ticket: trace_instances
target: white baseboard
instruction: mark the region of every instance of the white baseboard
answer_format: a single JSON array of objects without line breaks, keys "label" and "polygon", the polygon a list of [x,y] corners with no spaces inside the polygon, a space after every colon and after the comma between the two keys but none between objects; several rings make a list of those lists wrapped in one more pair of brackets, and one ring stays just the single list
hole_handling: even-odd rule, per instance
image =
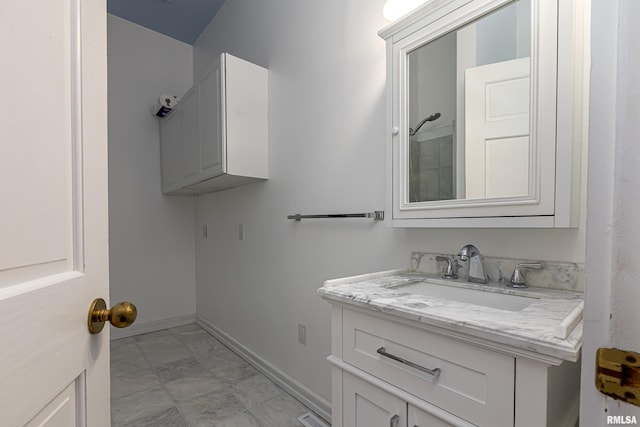
[{"label": "white baseboard", "polygon": [[330,422],[331,420],[331,406],[330,402],[299,381],[289,375],[274,365],[262,358],[208,321],[200,316],[196,316],[196,323],[219,340],[263,374],[276,383],[294,397],[312,410],[321,417]]},{"label": "white baseboard", "polygon": [[111,328],[111,339],[118,339],[143,334],[157,331],[165,329],[177,327],[195,323],[196,315],[194,314],[190,314],[164,319],[145,322],[134,322],[134,324],[124,329]]}]

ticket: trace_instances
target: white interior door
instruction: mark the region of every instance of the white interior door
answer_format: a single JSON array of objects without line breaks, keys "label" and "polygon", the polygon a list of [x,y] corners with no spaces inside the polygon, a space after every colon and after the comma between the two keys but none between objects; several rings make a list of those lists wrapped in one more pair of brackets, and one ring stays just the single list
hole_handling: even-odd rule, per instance
[{"label": "white interior door", "polygon": [[[640,122],[637,115],[640,110],[640,82],[637,78],[637,72],[640,68],[640,25],[640,2],[620,0],[590,2],[591,61],[590,66],[588,174],[585,280],[584,342],[582,350],[582,366],[580,416],[585,425],[638,425],[640,421],[640,407],[601,394],[595,387],[596,353],[598,348],[615,348],[640,353],[640,263],[636,257],[640,231],[640,190],[640,169],[637,162],[640,157]],[[638,386],[637,378],[631,381]]]},{"label": "white interior door", "polygon": [[467,69],[465,75],[465,197],[470,199],[492,197],[525,196],[529,194],[529,122],[530,62],[529,57],[475,67]]},{"label": "white interior door", "polygon": [[94,297],[108,297],[107,176],[106,10],[104,0],[0,1],[0,51],[4,57],[0,77],[3,99],[0,120],[0,289],[0,423],[4,426],[109,426],[109,334],[107,328],[101,335],[90,335],[87,326],[88,308]]}]

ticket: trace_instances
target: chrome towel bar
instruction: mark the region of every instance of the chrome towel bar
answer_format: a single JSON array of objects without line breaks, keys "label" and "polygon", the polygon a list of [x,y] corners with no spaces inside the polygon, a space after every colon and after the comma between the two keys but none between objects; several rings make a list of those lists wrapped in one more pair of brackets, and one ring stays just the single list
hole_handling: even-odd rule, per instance
[{"label": "chrome towel bar", "polygon": [[303,219],[331,218],[370,218],[379,221],[384,220],[384,211],[373,211],[375,212],[363,213],[341,214],[324,214],[306,215],[296,214],[287,216],[287,219],[292,219],[296,221],[300,221]]}]

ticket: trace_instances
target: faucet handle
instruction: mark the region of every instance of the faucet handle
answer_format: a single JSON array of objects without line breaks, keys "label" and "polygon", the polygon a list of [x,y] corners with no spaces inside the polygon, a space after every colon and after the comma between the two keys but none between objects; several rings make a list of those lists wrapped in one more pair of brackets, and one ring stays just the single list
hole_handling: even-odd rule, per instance
[{"label": "faucet handle", "polygon": [[445,271],[442,275],[443,278],[450,279],[457,279],[457,275],[456,271],[458,267],[457,261],[451,257],[440,256],[436,256],[436,261],[447,262],[447,266]]},{"label": "faucet handle", "polygon": [[516,266],[510,280],[509,286],[513,288],[524,288],[528,287],[525,281],[524,273],[520,270],[527,269],[542,269],[543,267],[542,263],[520,263],[516,265]]}]

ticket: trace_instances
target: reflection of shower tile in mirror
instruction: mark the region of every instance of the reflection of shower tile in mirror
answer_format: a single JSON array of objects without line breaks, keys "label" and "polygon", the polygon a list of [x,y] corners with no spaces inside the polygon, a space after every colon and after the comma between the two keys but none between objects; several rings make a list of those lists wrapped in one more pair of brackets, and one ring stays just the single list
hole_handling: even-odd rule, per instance
[{"label": "reflection of shower tile in mirror", "polygon": [[419,196],[421,201],[438,200],[439,192],[439,169],[435,169],[427,170],[420,171],[420,177]]},{"label": "reflection of shower tile in mirror", "polygon": [[432,140],[427,141],[419,143],[419,162],[421,170],[436,169],[440,167],[439,148],[438,144],[432,142]]},{"label": "reflection of shower tile in mirror", "polygon": [[441,168],[448,168],[452,167],[453,163],[452,148],[452,139],[451,135],[446,137],[438,138],[439,152],[439,156],[440,156],[439,160]]},{"label": "reflection of shower tile in mirror", "polygon": [[441,200],[446,200],[454,198],[453,195],[453,170],[451,167],[447,168],[446,167],[440,169],[439,179],[440,177],[439,186],[439,194]]},{"label": "reflection of shower tile in mirror", "polygon": [[[453,138],[451,134],[441,134],[447,131],[444,127],[422,132],[411,142],[411,165],[410,190],[411,200],[415,202],[453,199],[455,195],[453,168]],[[429,135],[435,135],[440,135],[426,140]]]}]

